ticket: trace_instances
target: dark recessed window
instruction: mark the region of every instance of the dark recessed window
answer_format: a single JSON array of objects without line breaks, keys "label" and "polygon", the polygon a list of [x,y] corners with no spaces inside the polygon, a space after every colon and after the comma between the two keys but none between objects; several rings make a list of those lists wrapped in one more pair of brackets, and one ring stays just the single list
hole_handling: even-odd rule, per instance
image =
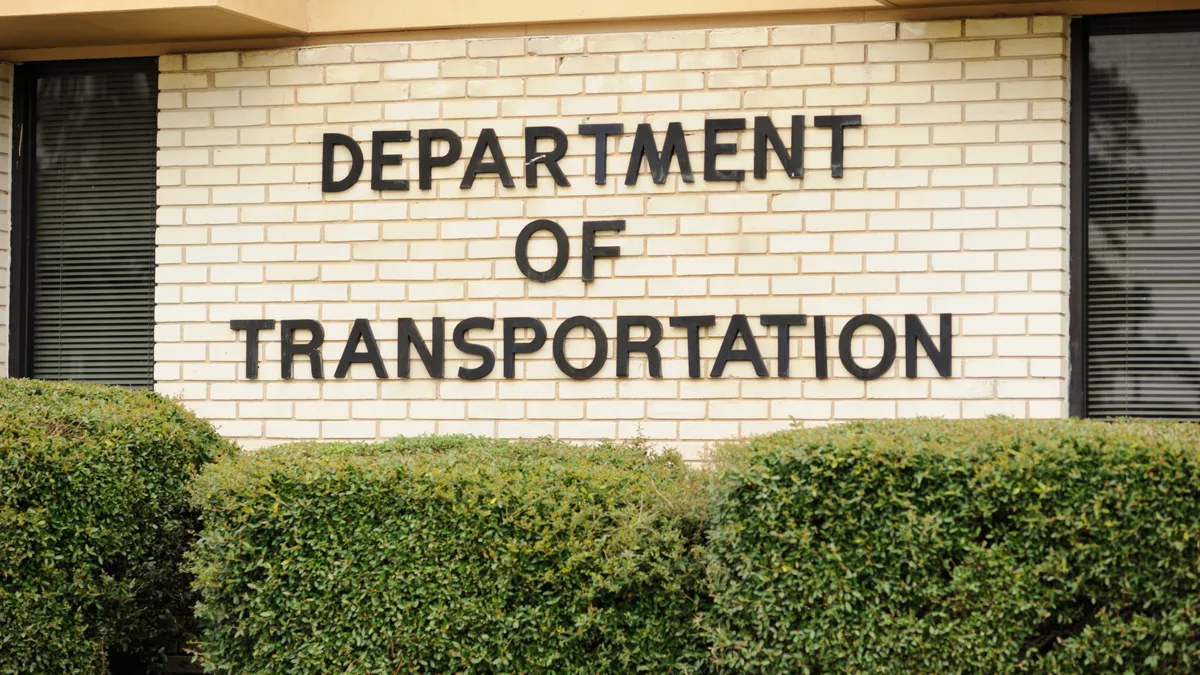
[{"label": "dark recessed window", "polygon": [[1158,14],[1152,15],[1098,17],[1077,21],[1074,26],[1072,288],[1072,413],[1092,417],[1130,416],[1200,420],[1200,21],[1197,14]]},{"label": "dark recessed window", "polygon": [[78,380],[147,388],[153,385],[153,360],[157,115],[157,74],[154,59],[31,64],[17,69],[14,193],[14,264],[11,368],[14,375],[53,380]]}]

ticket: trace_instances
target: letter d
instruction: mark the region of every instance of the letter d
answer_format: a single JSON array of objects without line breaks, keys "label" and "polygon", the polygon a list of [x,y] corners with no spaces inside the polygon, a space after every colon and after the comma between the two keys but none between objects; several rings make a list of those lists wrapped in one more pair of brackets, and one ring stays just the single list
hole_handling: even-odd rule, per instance
[{"label": "letter d", "polygon": [[[322,192],[339,192],[347,190],[355,184],[359,179],[364,166],[364,158],[361,148],[355,140],[343,134],[333,133],[325,133],[323,137],[322,164]],[[350,152],[351,160],[351,166],[347,175],[340,180],[335,181],[333,177],[334,167],[334,150],[336,146],[344,147]]]}]

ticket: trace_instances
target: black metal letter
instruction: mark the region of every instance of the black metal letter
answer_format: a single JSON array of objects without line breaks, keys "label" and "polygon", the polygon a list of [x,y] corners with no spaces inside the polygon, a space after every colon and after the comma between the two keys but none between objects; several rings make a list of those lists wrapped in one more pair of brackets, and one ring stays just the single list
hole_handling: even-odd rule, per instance
[{"label": "black metal letter", "polygon": [[[498,174],[504,187],[513,188],[514,182],[494,129],[486,128],[481,132],[460,185],[460,189],[470,189],[478,173],[494,173]],[[483,156],[485,151],[490,151],[494,161],[483,163]]]},{"label": "black metal letter", "polygon": [[[462,147],[461,139],[455,131],[448,129],[424,129],[419,131],[418,137],[419,149],[419,190],[432,190],[432,167],[451,167],[460,158]],[[439,156],[432,156],[432,145],[434,140],[443,140],[448,144],[447,154]]]},{"label": "black metal letter", "polygon": [[777,357],[778,361],[777,370],[779,377],[784,378],[790,377],[790,326],[805,326],[808,318],[803,314],[782,314],[780,315],[764,315],[760,317],[760,323],[764,326],[769,327],[773,326],[778,327],[778,350]]},{"label": "black metal letter", "polygon": [[612,135],[616,136],[623,134],[624,125],[616,123],[608,124],[588,124],[580,125],[578,130],[580,135],[594,135],[596,139],[595,152],[595,184],[604,186],[607,176],[607,136]]},{"label": "black metal letter", "polygon": [[595,280],[595,259],[599,257],[620,257],[620,246],[595,247],[595,235],[597,231],[609,231],[620,232],[625,229],[625,220],[615,220],[613,221],[584,221],[583,226],[583,241],[582,280],[587,283]]},{"label": "black metal letter", "polygon": [[[524,276],[532,280],[540,282],[549,282],[559,277],[566,268],[569,257],[569,242],[566,234],[562,227],[552,220],[540,219],[531,222],[524,227],[516,239],[515,256],[518,267]],[[533,235],[544,230],[551,232],[556,242],[556,255],[555,262],[549,270],[543,271],[537,271],[532,268],[528,255],[528,248],[529,242]]]},{"label": "black metal letter", "polygon": [[258,358],[259,336],[260,330],[274,330],[276,325],[275,320],[257,320],[235,319],[230,321],[230,329],[236,332],[246,331],[246,378],[252,380],[257,379],[259,366]]},{"label": "black metal letter", "polygon": [[[870,314],[865,314],[854,317],[848,321],[841,331],[839,338],[839,357],[843,365],[850,374],[861,380],[872,380],[881,377],[894,363],[896,352],[896,337],[893,329],[881,316]],[[858,365],[854,359],[852,352],[852,340],[856,331],[865,324],[876,328],[881,332],[884,344],[883,354],[878,364],[871,368],[864,368]]]},{"label": "black metal letter", "polygon": [[[347,376],[351,365],[357,363],[366,363],[372,365],[377,378],[388,378],[387,372],[376,340],[368,320],[363,317],[355,320],[335,372],[335,378],[342,379]],[[366,353],[357,353],[357,347],[360,342],[364,343],[366,347]]]},{"label": "black metal letter", "polygon": [[431,377],[440,379],[444,377],[445,351],[445,317],[432,317],[432,351],[427,346],[414,320],[410,318],[398,318],[398,378],[410,378],[410,346],[415,348],[419,357],[428,373]]},{"label": "black metal letter", "polygon": [[463,320],[457,324],[453,333],[453,341],[457,349],[463,353],[481,357],[482,364],[471,369],[461,365],[458,371],[458,378],[466,380],[477,380],[486,377],[493,371],[495,363],[495,354],[489,347],[466,341],[466,335],[468,331],[477,328],[489,330],[494,329],[494,319],[485,317],[473,317]]},{"label": "black metal letter", "polygon": [[803,169],[805,115],[793,115],[791,123],[791,135],[792,145],[790,153],[769,116],[757,116],[754,120],[754,136],[753,147],[754,177],[761,179],[765,178],[767,174],[767,148],[768,142],[783,166],[788,176],[792,178],[803,178]]},{"label": "black metal letter", "polygon": [[[564,157],[567,151],[568,142],[565,134],[560,128],[548,126],[544,127],[528,127],[525,131],[525,177],[526,187],[537,187],[537,166],[544,164],[558,186],[566,187],[570,185],[569,181],[558,165],[558,161]],[[554,149],[547,153],[538,153],[537,144],[539,138],[548,138],[553,140]]]},{"label": "black metal letter", "polygon": [[411,132],[407,130],[391,130],[389,131],[375,131],[372,135],[372,157],[371,186],[373,190],[394,190],[405,191],[409,190],[409,181],[405,179],[383,179],[383,170],[385,166],[400,166],[404,157],[399,154],[385,154],[385,144],[391,142],[406,142],[411,141]]},{"label": "black metal letter", "polygon": [[[560,371],[572,378],[579,380],[591,378],[601,370],[607,360],[607,337],[601,325],[593,319],[585,316],[576,316],[568,319],[562,323],[556,331],[553,340],[553,357]],[[570,364],[565,354],[565,341],[571,331],[577,327],[582,327],[590,331],[594,344],[594,355],[592,361],[583,368],[577,368]]]},{"label": "black metal letter", "polygon": [[701,378],[699,340],[699,327],[710,327],[715,325],[715,315],[705,316],[682,316],[669,318],[669,326],[674,327],[684,327],[687,331],[687,341],[689,378]]},{"label": "black metal letter", "polygon": [[[363,168],[364,160],[361,148],[356,141],[347,135],[336,133],[325,133],[323,137],[322,152],[322,192],[341,192],[349,189],[359,180]],[[346,176],[339,180],[333,180],[334,162],[334,149],[338,146],[344,147],[349,151],[351,159],[351,167]]]},{"label": "black metal letter", "polygon": [[625,180],[625,185],[636,185],[643,158],[645,156],[654,184],[665,184],[669,172],[672,159],[677,157],[682,180],[687,183],[695,182],[681,122],[672,122],[668,124],[663,150],[660,155],[650,124],[637,124],[634,143]]},{"label": "black metal letter", "polygon": [[827,333],[826,330],[826,317],[822,315],[817,315],[813,317],[815,352],[814,350],[815,366],[815,374],[818,379],[828,379]]},{"label": "black metal letter", "polygon": [[[504,351],[503,374],[506,379],[515,379],[515,355],[520,354],[534,353],[544,346],[547,336],[545,326],[540,320],[529,317],[513,317],[503,319],[503,345]],[[518,328],[527,328],[533,331],[533,337],[529,342],[517,343],[515,335]]]},{"label": "black metal letter", "polygon": [[[647,354],[650,376],[656,378],[662,378],[661,357],[657,346],[663,335],[662,323],[656,318],[649,316],[617,316],[617,377],[629,377],[629,358],[631,352],[641,352]],[[630,341],[630,328],[635,325],[647,327],[649,335],[645,340]]]},{"label": "black metal letter", "polygon": [[[304,319],[297,320],[282,320],[281,325],[281,377],[286,380],[293,379],[293,360],[296,355],[308,355],[310,362],[311,371],[313,379],[323,379],[322,357],[319,349],[324,339],[324,330],[320,323],[314,320]],[[311,334],[311,338],[308,343],[296,344],[294,339],[296,330],[308,330]]]},{"label": "black metal letter", "polygon": [[837,178],[843,177],[844,167],[844,128],[849,127],[856,127],[861,126],[861,115],[833,115],[831,116],[815,116],[814,123],[816,127],[831,128],[832,132],[831,164],[832,170],[832,177]]},{"label": "black metal letter", "polygon": [[909,314],[905,316],[906,378],[916,378],[918,369],[916,350],[918,340],[941,377],[950,377],[952,372],[952,315],[944,312],[940,317],[939,337],[940,349],[933,344],[932,338],[917,315]]},{"label": "black metal letter", "polygon": [[[731,317],[730,323],[715,361],[710,376],[717,379],[722,376],[726,364],[730,361],[748,361],[752,363],[758,377],[768,377],[768,372],[748,323],[746,315],[736,314]],[[739,334],[745,344],[745,349],[733,349]]]},{"label": "black metal letter", "polygon": [[737,154],[737,143],[717,143],[717,133],[723,131],[743,131],[746,127],[745,118],[734,119],[706,119],[705,124],[704,177],[706,181],[743,181],[745,176],[744,170],[718,170],[716,166],[717,156],[727,154]]}]

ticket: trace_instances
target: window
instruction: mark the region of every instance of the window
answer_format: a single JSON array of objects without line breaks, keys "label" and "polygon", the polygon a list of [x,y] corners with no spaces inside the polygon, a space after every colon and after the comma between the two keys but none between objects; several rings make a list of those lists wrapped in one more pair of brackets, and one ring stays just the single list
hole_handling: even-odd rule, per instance
[{"label": "window", "polygon": [[1200,420],[1200,14],[1183,13],[1100,17],[1078,20],[1073,24],[1072,211],[1072,414],[1097,417],[1129,416]]},{"label": "window", "polygon": [[15,95],[12,324],[10,367],[13,375],[52,380],[66,379],[142,387],[153,385],[153,356],[157,117],[157,69],[153,58],[27,65],[18,68]]}]

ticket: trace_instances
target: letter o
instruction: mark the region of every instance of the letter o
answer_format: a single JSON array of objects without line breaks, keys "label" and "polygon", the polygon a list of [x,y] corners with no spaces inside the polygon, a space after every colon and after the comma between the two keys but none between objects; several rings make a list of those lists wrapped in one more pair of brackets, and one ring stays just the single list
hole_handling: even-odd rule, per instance
[{"label": "letter o", "polygon": [[[574,316],[563,322],[556,331],[553,341],[553,357],[560,371],[574,379],[580,380],[591,378],[599,372],[606,362],[608,345],[606,334],[601,325],[593,319],[585,316]],[[590,330],[595,346],[595,352],[591,362],[583,368],[577,368],[571,365],[565,355],[565,340],[570,332],[577,327],[582,327]]]},{"label": "letter o", "polygon": [[[894,362],[896,354],[896,336],[892,327],[881,316],[870,314],[865,314],[854,317],[848,321],[840,333],[838,347],[841,362],[848,372],[856,378],[862,380],[871,380],[879,378],[890,369]],[[863,368],[856,363],[851,352],[851,343],[856,331],[864,325],[869,325],[876,328],[881,332],[884,343],[884,349],[883,354],[878,364],[870,368]]]},{"label": "letter o", "polygon": [[[525,226],[519,234],[516,241],[515,254],[517,265],[522,274],[533,281],[548,282],[558,278],[566,268],[569,257],[569,243],[566,233],[558,223],[547,219],[540,219],[531,222]],[[538,271],[533,269],[530,263],[528,255],[528,248],[529,242],[533,235],[543,230],[551,232],[556,242],[556,256],[555,261],[551,268],[545,271]]]}]

